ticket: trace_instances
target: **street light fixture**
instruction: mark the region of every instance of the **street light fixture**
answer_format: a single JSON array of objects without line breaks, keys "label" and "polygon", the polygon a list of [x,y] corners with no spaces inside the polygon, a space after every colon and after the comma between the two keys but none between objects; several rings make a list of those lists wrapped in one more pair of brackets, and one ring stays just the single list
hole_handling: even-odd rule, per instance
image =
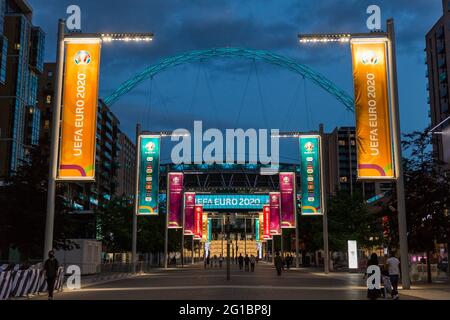
[{"label": "street light fixture", "polygon": [[103,33],[99,35],[103,42],[112,42],[116,41],[125,42],[149,42],[153,41],[153,33]]},{"label": "street light fixture", "polygon": [[404,289],[410,289],[409,261],[408,250],[406,213],[403,170],[402,161],[400,118],[398,100],[398,92],[395,47],[395,40],[394,19],[387,19],[387,32],[378,31],[369,33],[322,34],[298,34],[300,44],[337,42],[342,43],[349,43],[354,39],[361,38],[386,39],[388,51],[389,67],[389,72],[390,98],[393,138],[393,143],[395,162],[395,170],[397,173],[396,185],[397,193],[397,207],[399,227],[400,252],[401,258],[402,280],[402,285]]}]

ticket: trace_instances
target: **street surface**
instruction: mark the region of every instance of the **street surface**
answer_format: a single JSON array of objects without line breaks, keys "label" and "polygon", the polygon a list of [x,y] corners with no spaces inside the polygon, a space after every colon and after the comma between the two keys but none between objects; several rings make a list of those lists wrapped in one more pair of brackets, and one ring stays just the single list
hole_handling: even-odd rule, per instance
[{"label": "street surface", "polygon": [[[366,294],[365,281],[361,274],[333,273],[326,275],[317,270],[292,270],[283,272],[282,277],[277,277],[274,267],[270,264],[259,262],[254,273],[239,271],[236,265],[232,265],[231,281],[226,281],[226,268],[212,268],[204,269],[203,265],[198,264],[185,266],[185,268],[174,268],[166,270],[158,269],[151,273],[130,278],[89,286],[77,291],[70,291],[65,288],[65,292],[56,294],[55,300],[366,300]],[[401,294],[401,299],[413,299],[414,297]],[[47,299],[43,294],[35,299]]]}]

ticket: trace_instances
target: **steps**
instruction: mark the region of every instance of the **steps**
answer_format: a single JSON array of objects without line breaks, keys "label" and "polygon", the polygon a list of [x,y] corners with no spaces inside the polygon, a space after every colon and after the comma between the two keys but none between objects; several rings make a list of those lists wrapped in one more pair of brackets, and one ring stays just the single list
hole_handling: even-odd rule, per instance
[{"label": "steps", "polygon": [[[234,240],[230,246],[230,255],[233,256],[233,251],[235,257],[240,255],[241,253],[245,258],[245,254],[257,256],[257,242],[254,240],[247,240],[246,242],[243,240],[237,240],[238,251],[236,255],[236,240]],[[210,244],[210,257],[214,257],[215,254],[218,258],[223,253],[224,258],[226,255],[226,241],[223,241],[223,248],[222,245],[222,240],[213,240]],[[204,257],[204,251],[203,247],[201,253]]]}]

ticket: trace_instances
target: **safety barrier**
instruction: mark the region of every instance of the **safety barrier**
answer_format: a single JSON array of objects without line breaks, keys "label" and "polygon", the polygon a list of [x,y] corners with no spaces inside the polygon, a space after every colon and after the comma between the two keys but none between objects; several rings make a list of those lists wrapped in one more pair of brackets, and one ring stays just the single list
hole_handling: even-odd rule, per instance
[{"label": "safety barrier", "polygon": [[[7,300],[13,298],[27,297],[33,295],[45,292],[47,292],[47,284],[44,273],[41,269],[37,269],[29,268],[31,269],[23,270],[1,271],[0,274],[0,300]],[[64,268],[61,266],[58,270],[54,290],[62,292],[64,280]]]}]

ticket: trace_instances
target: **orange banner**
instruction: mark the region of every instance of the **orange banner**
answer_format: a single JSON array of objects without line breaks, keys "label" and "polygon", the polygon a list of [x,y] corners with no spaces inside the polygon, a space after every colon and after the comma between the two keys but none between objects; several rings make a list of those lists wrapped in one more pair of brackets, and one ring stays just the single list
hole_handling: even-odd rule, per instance
[{"label": "orange banner", "polygon": [[358,179],[391,179],[395,178],[392,148],[388,91],[388,73],[387,68],[388,64],[386,52],[387,48],[387,40],[367,39],[353,39],[352,44],[353,66],[355,93],[356,123],[356,137],[358,161]]},{"label": "orange banner", "polygon": [[58,180],[82,180],[91,181],[95,179],[95,162],[97,119],[98,87],[100,63],[101,39],[70,39],[66,44],[65,69],[64,77],[62,121],[61,133],[60,156],[58,175]]}]

